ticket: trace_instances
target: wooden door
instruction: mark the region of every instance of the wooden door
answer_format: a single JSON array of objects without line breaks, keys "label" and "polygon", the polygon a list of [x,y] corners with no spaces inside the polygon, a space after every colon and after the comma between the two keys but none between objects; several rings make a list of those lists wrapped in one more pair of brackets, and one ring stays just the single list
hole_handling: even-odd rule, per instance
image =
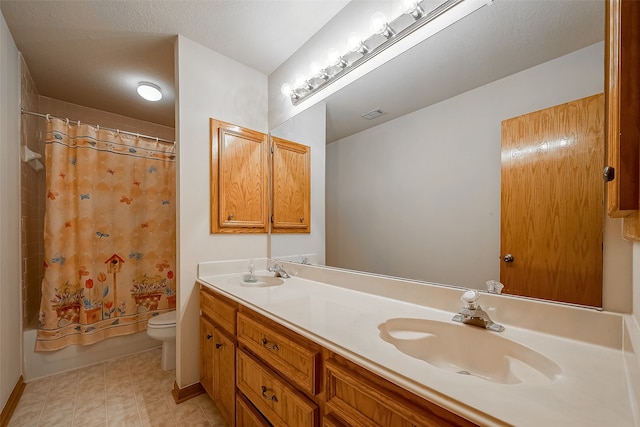
[{"label": "wooden door", "polygon": [[211,233],[262,233],[267,231],[268,222],[268,140],[267,135],[259,132],[211,119]]},{"label": "wooden door", "polygon": [[310,233],[310,147],[282,139],[273,137],[272,172],[273,203],[272,232],[277,233]]},{"label": "wooden door", "polygon": [[[504,292],[512,294],[592,306],[602,306],[602,247],[604,212],[604,184],[602,178],[604,159],[604,96],[600,94],[506,120],[502,122],[501,225],[501,281],[505,286]],[[509,254],[514,258],[510,263],[504,260]]]}]

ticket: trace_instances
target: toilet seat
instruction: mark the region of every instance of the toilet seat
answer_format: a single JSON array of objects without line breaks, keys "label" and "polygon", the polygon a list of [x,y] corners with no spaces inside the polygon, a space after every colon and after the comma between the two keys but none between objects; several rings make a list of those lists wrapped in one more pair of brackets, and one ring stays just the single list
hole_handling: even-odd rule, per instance
[{"label": "toilet seat", "polygon": [[168,312],[155,316],[148,320],[148,327],[156,329],[167,328],[171,328],[176,326],[176,311],[175,310]]}]

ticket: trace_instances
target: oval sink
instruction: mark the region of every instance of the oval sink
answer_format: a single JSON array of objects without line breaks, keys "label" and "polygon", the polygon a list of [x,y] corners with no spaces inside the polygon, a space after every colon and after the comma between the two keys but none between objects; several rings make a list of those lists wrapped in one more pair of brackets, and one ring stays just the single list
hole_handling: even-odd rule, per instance
[{"label": "oval sink", "polygon": [[438,368],[459,374],[473,376],[493,382],[505,384],[515,384],[524,383],[536,385],[550,384],[557,380],[561,373],[560,367],[549,358],[530,348],[510,340],[490,331],[473,326],[439,321],[413,318],[393,318],[379,325],[380,337],[407,355],[426,362]]},{"label": "oval sink", "polygon": [[254,275],[253,277],[256,281],[249,281],[249,274],[244,275],[240,276],[229,279],[230,283],[239,285],[245,287],[269,287],[278,286],[284,284],[284,280],[273,276],[261,275]]}]

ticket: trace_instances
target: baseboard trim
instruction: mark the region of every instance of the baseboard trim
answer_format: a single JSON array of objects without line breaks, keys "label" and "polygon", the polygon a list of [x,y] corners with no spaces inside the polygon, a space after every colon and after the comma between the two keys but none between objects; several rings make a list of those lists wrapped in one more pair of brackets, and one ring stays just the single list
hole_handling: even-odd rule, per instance
[{"label": "baseboard trim", "polygon": [[204,393],[205,391],[203,387],[199,382],[183,388],[181,389],[174,381],[174,386],[172,392],[173,398],[177,404],[181,403],[197,396]]},{"label": "baseboard trim", "polygon": [[5,427],[7,426],[18,404],[21,397],[26,386],[22,374],[19,378],[0,415],[0,426]]}]

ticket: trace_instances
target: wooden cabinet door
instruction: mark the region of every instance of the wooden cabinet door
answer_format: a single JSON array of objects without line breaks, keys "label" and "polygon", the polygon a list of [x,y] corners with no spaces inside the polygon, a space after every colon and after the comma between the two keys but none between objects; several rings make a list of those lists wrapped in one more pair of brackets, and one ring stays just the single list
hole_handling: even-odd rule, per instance
[{"label": "wooden cabinet door", "polygon": [[268,222],[268,139],[266,134],[211,119],[211,233],[260,233],[267,232]]},{"label": "wooden cabinet door", "polygon": [[214,387],[213,383],[214,374],[213,370],[214,364],[214,326],[204,318],[200,316],[200,357],[199,361],[200,373],[200,382],[205,390],[210,396],[214,396]]},{"label": "wooden cabinet door", "polygon": [[234,426],[235,410],[235,345],[233,341],[227,337],[220,331],[216,329],[214,332],[214,376],[213,380],[214,390],[213,400],[217,405],[221,413],[229,425]]},{"label": "wooden cabinet door", "polygon": [[272,233],[310,233],[310,147],[275,137],[272,137],[272,182],[273,196]]},{"label": "wooden cabinet door", "polygon": [[605,50],[606,60],[606,84],[605,88],[606,104],[607,164],[615,169],[614,175],[608,185],[608,212],[611,217],[625,217],[638,212],[640,199],[639,189],[640,117],[640,2],[633,0],[608,0],[606,4],[606,46]]},{"label": "wooden cabinet door", "polygon": [[200,316],[200,381],[203,387],[215,403],[229,425],[234,425],[235,411],[235,343],[205,318]]}]

